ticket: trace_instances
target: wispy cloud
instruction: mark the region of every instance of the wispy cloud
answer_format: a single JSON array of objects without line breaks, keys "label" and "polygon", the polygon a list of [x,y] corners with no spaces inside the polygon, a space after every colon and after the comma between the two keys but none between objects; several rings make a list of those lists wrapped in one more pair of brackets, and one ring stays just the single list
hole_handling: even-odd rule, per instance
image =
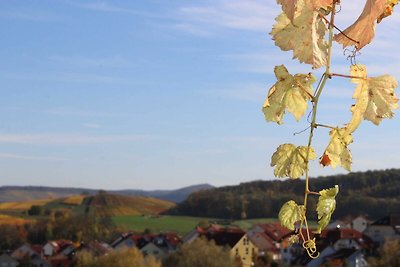
[{"label": "wispy cloud", "polygon": [[221,27],[240,30],[247,30],[264,32],[268,30],[269,26],[278,12],[279,8],[274,1],[264,0],[249,0],[245,1],[233,0],[218,0],[210,2],[208,5],[196,5],[181,7],[179,10],[179,15],[186,25],[191,25],[191,27],[185,27],[193,31],[194,28],[201,30],[201,32],[210,31],[216,27]]},{"label": "wispy cloud", "polygon": [[102,2],[77,3],[73,3],[73,5],[89,10],[94,11],[102,12],[117,13],[137,16],[155,18],[160,18],[161,16],[154,13],[146,12],[135,9],[128,7],[119,6],[102,1]]},{"label": "wispy cloud", "polygon": [[131,142],[143,141],[148,140],[153,140],[157,138],[156,136],[148,135],[105,135],[101,136],[97,135],[67,134],[0,134],[0,143],[14,143],[21,144],[44,145],[87,145],[103,143]]},{"label": "wispy cloud", "polygon": [[0,153],[0,158],[13,159],[21,160],[25,160],[44,161],[61,161],[65,160],[64,158],[50,157],[46,157],[30,156],[17,154],[9,153]]}]

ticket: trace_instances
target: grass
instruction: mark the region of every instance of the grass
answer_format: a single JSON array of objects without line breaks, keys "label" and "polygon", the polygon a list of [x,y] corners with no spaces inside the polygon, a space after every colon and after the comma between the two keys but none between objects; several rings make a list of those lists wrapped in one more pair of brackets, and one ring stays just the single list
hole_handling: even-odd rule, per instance
[{"label": "grass", "polygon": [[181,235],[185,235],[196,227],[200,221],[208,219],[206,218],[193,217],[181,216],[116,216],[112,218],[112,219],[116,226],[124,230],[129,230],[133,231],[142,232],[146,229],[150,229],[153,233],[173,231]]},{"label": "grass", "polygon": [[276,218],[260,218],[258,219],[249,219],[233,221],[231,224],[239,227],[244,230],[247,230],[251,228],[254,224],[263,223],[276,223],[280,221]]}]

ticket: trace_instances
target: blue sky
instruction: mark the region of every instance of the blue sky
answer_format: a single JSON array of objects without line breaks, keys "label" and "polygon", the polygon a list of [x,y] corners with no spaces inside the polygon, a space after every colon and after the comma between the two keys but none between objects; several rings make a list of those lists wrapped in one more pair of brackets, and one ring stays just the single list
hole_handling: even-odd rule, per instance
[{"label": "blue sky", "polygon": [[[0,46],[0,185],[32,185],[65,186],[112,189],[132,188],[153,189],[169,189],[200,183],[209,183],[219,186],[259,179],[273,179],[270,157],[280,143],[291,142],[303,146],[308,133],[292,136],[307,127],[305,120],[297,124],[289,114],[283,126],[265,122],[261,109],[267,91],[275,82],[273,71],[275,65],[285,64],[291,73],[310,72],[310,67],[291,60],[291,52],[282,52],[276,47],[268,34],[279,9],[275,1],[261,0],[166,1],[162,0],[133,1],[0,1],[0,31],[3,37]],[[399,167],[397,153],[400,143],[398,136],[400,120],[396,118],[382,122],[379,128],[366,121],[354,137],[355,141],[351,146],[354,171]],[[366,64],[371,75],[391,74],[400,79],[400,57],[397,46],[400,16],[396,13],[377,26],[377,32],[373,43],[363,49],[357,61]],[[335,79],[329,83],[321,101],[319,122],[341,126],[350,119],[351,96],[355,87],[347,80]],[[343,28],[354,20],[362,8],[361,1],[343,4],[336,23]],[[333,71],[347,74],[349,64],[340,46],[335,45]],[[314,146],[320,156],[328,140],[328,132],[322,129],[317,132]],[[316,163],[311,168],[312,176],[346,173],[343,169],[324,169]]]}]

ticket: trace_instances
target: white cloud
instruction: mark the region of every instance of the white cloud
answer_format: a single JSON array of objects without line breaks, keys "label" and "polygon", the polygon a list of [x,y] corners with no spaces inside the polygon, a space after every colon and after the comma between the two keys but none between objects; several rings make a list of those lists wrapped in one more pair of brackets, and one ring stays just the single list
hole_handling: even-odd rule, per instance
[{"label": "white cloud", "polygon": [[233,29],[267,32],[274,18],[279,11],[279,6],[276,5],[275,1],[263,0],[249,0],[245,1],[233,0],[217,0],[204,5],[196,5],[181,7],[179,10],[179,15],[186,25],[191,25],[190,29],[196,28],[202,31],[213,31],[215,26]]}]

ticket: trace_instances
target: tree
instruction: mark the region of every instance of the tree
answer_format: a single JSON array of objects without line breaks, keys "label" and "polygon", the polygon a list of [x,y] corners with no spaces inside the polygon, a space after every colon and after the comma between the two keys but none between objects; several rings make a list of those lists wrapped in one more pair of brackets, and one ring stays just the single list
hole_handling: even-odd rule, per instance
[{"label": "tree", "polygon": [[0,224],[0,250],[13,250],[26,241],[26,233],[25,229],[21,226],[18,225]]},{"label": "tree", "polygon": [[85,251],[77,253],[77,259],[76,266],[83,267],[111,267],[109,266],[118,267],[161,267],[160,262],[151,256],[143,257],[142,253],[136,248],[127,248],[125,249],[117,250],[109,253],[105,255],[99,257],[95,257],[89,252]]},{"label": "tree", "polygon": [[216,245],[213,241],[209,241],[202,238],[198,238],[191,243],[182,245],[177,252],[171,254],[163,260],[162,265],[164,267],[231,267],[236,267],[241,266],[231,257],[228,249]]},{"label": "tree", "polygon": [[369,258],[368,261],[371,267],[396,267],[400,266],[400,240],[398,239],[396,240],[389,240],[385,242],[383,246],[379,251],[379,256],[375,258]]},{"label": "tree", "polygon": [[41,215],[44,213],[44,209],[43,206],[37,205],[32,205],[28,211],[28,215],[31,216],[36,216]]}]

